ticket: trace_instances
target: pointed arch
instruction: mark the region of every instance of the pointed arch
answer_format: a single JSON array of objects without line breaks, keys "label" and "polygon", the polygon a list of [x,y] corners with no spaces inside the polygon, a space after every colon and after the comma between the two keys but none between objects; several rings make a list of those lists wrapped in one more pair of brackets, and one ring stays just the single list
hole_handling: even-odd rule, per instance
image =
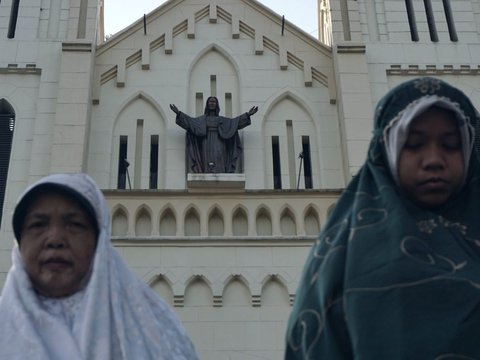
[{"label": "pointed arch", "polygon": [[[152,189],[163,188],[165,181],[165,174],[158,170],[164,168],[166,148],[166,115],[159,103],[151,96],[141,90],[129,97],[119,106],[119,110],[114,114],[113,133],[111,156],[110,187],[115,188],[130,188],[126,181],[127,176],[131,178],[132,188],[143,189]],[[125,167],[124,159],[129,162]]]},{"label": "pointed arch", "polygon": [[186,285],[184,299],[184,307],[200,307],[213,306],[213,293],[210,282],[205,276],[201,275],[194,275],[187,280]]},{"label": "pointed arch", "polygon": [[[204,103],[208,96],[214,96],[218,97],[222,114],[229,117],[240,111],[239,107],[241,103],[240,95],[240,91],[242,79],[240,75],[240,68],[237,58],[232,56],[230,51],[218,44],[210,43],[197,53],[189,65],[187,81],[188,81],[186,88],[190,90],[188,94],[188,112],[199,115],[203,113]],[[207,72],[211,83],[205,82]]]},{"label": "pointed arch", "polygon": [[247,280],[241,275],[231,275],[226,279],[222,297],[223,301],[223,306],[251,306],[251,292]]},{"label": "pointed arch", "polygon": [[143,204],[137,210],[135,216],[135,236],[152,236],[152,211],[147,205]]},{"label": "pointed arch", "polygon": [[202,59],[205,55],[211,51],[215,51],[226,58],[233,66],[237,74],[241,73],[240,72],[240,67],[238,62],[238,58],[231,55],[232,54],[218,43],[210,43],[198,52],[192,60],[188,69],[188,73],[191,74],[193,69],[200,59]]},{"label": "pointed arch", "polygon": [[224,216],[223,212],[217,203],[210,209],[208,217],[208,235],[211,236],[223,236],[224,234],[224,227],[225,229],[224,220]]},{"label": "pointed arch", "polygon": [[187,236],[201,236],[200,216],[200,212],[195,205],[191,205],[185,210],[184,221],[184,234]]},{"label": "pointed arch", "polygon": [[292,235],[292,236],[297,235],[296,217],[294,211],[287,205],[286,204],[280,212],[280,228],[281,234],[285,236]]},{"label": "pointed arch", "polygon": [[162,299],[172,306],[174,305],[174,295],[172,285],[172,283],[168,277],[162,274],[157,275],[149,284],[152,289],[160,295]]},{"label": "pointed arch", "polygon": [[234,236],[248,236],[248,209],[243,206],[242,204],[236,206],[233,210],[232,215],[232,231]]},{"label": "pointed arch", "polygon": [[112,209],[112,236],[126,236],[128,233],[128,220],[129,218],[128,211],[123,205],[119,204]]},{"label": "pointed arch", "polygon": [[[315,114],[308,103],[303,100],[301,96],[292,90],[278,92],[266,102],[267,111],[262,123],[262,130],[265,147],[264,155],[266,187],[277,189],[313,188],[313,182],[320,184],[320,173],[319,132],[318,125],[319,121],[315,121]],[[302,153],[302,157],[297,155]]]},{"label": "pointed arch", "polygon": [[0,223],[1,225],[2,218],[4,201],[10,161],[13,137],[15,126],[15,112],[11,104],[6,99],[0,99]]},{"label": "pointed arch", "polygon": [[159,228],[160,236],[175,236],[177,233],[177,215],[175,209],[171,204],[166,204],[163,208],[160,213],[159,224]]},{"label": "pointed arch", "polygon": [[321,226],[320,217],[320,212],[315,205],[316,204],[309,204],[305,209],[303,215],[305,231],[306,235],[318,235],[320,231]]},{"label": "pointed arch", "polygon": [[256,217],[256,232],[258,236],[271,236],[273,232],[272,225],[271,211],[270,210],[266,205],[261,205],[257,208],[255,219]]},{"label": "pointed arch", "polygon": [[[277,105],[285,99],[289,99],[296,103],[300,107],[304,109],[311,119],[315,118],[313,110],[308,102],[304,100],[303,95],[293,89],[286,90],[280,90],[268,98],[265,103],[265,115],[262,120],[262,129],[264,132],[265,124],[268,120],[268,116]],[[314,121],[313,125],[315,126],[315,131],[318,131],[317,126]]]},{"label": "pointed arch", "polygon": [[290,307],[290,298],[286,284],[284,279],[278,274],[271,274],[264,279],[262,283],[262,287],[261,302],[262,306],[275,306]]}]

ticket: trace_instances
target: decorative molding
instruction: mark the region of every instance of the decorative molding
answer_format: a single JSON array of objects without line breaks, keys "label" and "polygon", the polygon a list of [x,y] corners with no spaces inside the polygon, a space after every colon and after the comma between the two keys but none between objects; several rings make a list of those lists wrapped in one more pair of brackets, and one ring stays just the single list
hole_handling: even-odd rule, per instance
[{"label": "decorative molding", "polygon": [[[150,43],[150,53],[161,47],[164,47],[165,54],[173,54],[173,38],[186,31],[188,39],[195,39],[195,23],[208,16],[210,24],[215,24],[218,18],[223,20],[232,25],[232,38],[239,39],[242,33],[255,41],[255,55],[263,55],[265,47],[280,56],[280,70],[288,70],[288,64],[292,64],[297,68],[306,72],[304,61],[286,49],[280,49],[280,45],[265,36],[260,35],[256,33],[255,29],[238,19],[233,17],[230,13],[221,7],[213,4],[211,4],[200,9],[186,19],[174,26],[171,33],[164,33]],[[311,67],[311,75],[306,76],[305,86],[309,87],[313,86],[313,80],[320,82],[323,86],[328,86],[328,76]],[[340,45],[336,48],[339,53],[365,53],[365,45],[357,44],[350,45]],[[117,68],[112,67],[100,75],[102,85],[117,76]],[[141,50],[137,50],[126,59],[127,68],[138,62],[142,61]],[[108,46],[103,44],[96,50],[100,53],[105,50]],[[121,81],[116,84],[118,88],[125,86],[125,82]],[[67,51],[82,51],[74,49],[73,45],[78,43],[72,43],[72,50]],[[144,66],[142,70],[148,70],[150,66]],[[322,53],[326,50],[322,48]],[[315,46],[317,50],[321,49]]]},{"label": "decorative molding", "polygon": [[219,295],[214,295],[213,298],[213,307],[222,307],[223,305],[223,296]]},{"label": "decorative molding", "polygon": [[293,306],[295,298],[295,295],[297,294],[289,294],[289,300],[290,306]]},{"label": "decorative molding", "polygon": [[62,45],[62,51],[67,52],[92,52],[93,48],[93,44],[90,42],[63,42]]},{"label": "decorative molding", "polygon": [[261,295],[252,295],[252,306],[255,307],[260,307],[261,305]]},{"label": "decorative molding", "polygon": [[187,182],[188,188],[234,188],[245,189],[245,174],[233,174],[227,173],[217,174],[213,173],[201,174],[193,174],[189,173],[191,174],[187,174]]},{"label": "decorative molding", "polygon": [[174,307],[184,307],[184,296],[182,295],[174,295]]},{"label": "decorative molding", "polygon": [[390,68],[386,70],[387,75],[476,75],[480,74],[480,64],[475,67],[470,65],[443,65],[443,67],[435,65],[422,65],[410,64],[408,65],[390,65]]},{"label": "decorative molding", "polygon": [[342,54],[365,54],[366,52],[366,45],[362,44],[340,44],[342,45],[337,45],[336,49],[337,53]]},{"label": "decorative molding", "polygon": [[284,236],[282,235],[260,236],[185,236],[176,235],[172,239],[172,236],[146,236],[138,237],[126,235],[127,236],[112,236],[111,240],[115,247],[169,247],[173,246],[178,247],[187,247],[191,248],[196,247],[263,247],[267,246],[280,247],[311,247],[313,242],[317,239],[318,235],[293,235]]},{"label": "decorative molding", "polygon": [[35,64],[28,64],[27,63],[25,67],[18,67],[18,64],[8,64],[8,66],[6,67],[0,67],[0,74],[6,74],[6,75],[10,74],[25,75],[41,75],[42,71],[42,69],[41,68],[37,68]]}]

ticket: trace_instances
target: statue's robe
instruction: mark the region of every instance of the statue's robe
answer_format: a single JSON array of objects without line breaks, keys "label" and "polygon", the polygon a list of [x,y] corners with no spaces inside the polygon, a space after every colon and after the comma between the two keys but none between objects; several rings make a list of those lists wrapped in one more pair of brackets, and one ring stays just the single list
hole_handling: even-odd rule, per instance
[{"label": "statue's robe", "polygon": [[186,161],[187,173],[243,173],[243,148],[237,131],[251,124],[250,116],[246,113],[234,118],[212,115],[203,115],[193,118],[182,112],[179,112],[176,118],[176,124],[187,130],[186,137]]}]

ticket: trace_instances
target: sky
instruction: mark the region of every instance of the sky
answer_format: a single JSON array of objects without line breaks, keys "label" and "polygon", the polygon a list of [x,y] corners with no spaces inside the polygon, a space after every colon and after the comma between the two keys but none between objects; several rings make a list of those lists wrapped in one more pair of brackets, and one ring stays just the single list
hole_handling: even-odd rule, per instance
[{"label": "sky", "polygon": [[[112,35],[121,30],[166,2],[166,0],[104,0],[105,34]],[[317,10],[317,0],[257,0],[280,15],[284,15],[287,20],[293,23],[311,35],[317,37],[318,30],[316,8]]]}]

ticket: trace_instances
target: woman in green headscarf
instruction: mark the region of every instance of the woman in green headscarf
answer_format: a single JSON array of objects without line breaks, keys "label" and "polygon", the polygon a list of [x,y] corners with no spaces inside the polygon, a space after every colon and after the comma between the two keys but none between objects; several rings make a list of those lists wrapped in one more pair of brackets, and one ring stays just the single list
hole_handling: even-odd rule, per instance
[{"label": "woman in green headscarf", "polygon": [[376,107],[374,132],[365,164],[343,193],[308,257],[288,325],[286,359],[450,359],[480,359],[480,192],[478,155],[474,149],[478,113],[467,97],[459,90],[438,79],[423,77],[406,82],[391,90]]}]

